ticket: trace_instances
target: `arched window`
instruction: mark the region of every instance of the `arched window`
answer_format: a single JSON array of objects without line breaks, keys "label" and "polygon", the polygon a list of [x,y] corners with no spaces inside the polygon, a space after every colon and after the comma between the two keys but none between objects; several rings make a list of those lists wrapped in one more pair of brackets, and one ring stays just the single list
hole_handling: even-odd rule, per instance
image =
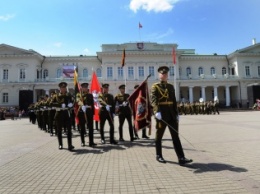
[{"label": "arched window", "polygon": [[191,75],[191,69],[192,68],[188,67],[186,69],[186,74],[188,77],[190,73]]},{"label": "arched window", "polygon": [[97,77],[100,77],[98,78],[102,77],[102,75],[101,68],[98,68],[96,71]]},{"label": "arched window", "polygon": [[211,67],[210,71],[211,75],[215,74],[215,68],[213,67]]},{"label": "arched window", "polygon": [[57,78],[60,78],[62,74],[60,73],[62,72],[61,69],[57,69],[56,76],[57,74]]},{"label": "arched window", "polygon": [[225,75],[227,73],[226,68],[227,67],[223,67],[222,70],[222,75]]},{"label": "arched window", "polygon": [[48,70],[46,68],[43,72],[43,78],[49,77],[48,76]]},{"label": "arched window", "polygon": [[203,73],[203,69],[204,68],[200,67],[198,69],[198,75],[200,76],[201,74],[205,74]]},{"label": "arched window", "polygon": [[83,77],[86,78],[88,77],[88,69],[83,69]]}]

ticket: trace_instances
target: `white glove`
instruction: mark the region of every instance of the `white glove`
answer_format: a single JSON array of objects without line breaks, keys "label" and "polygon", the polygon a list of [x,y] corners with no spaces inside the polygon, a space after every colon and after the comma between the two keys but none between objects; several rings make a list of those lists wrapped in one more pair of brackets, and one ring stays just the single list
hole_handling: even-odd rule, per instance
[{"label": "white glove", "polygon": [[157,112],[155,115],[156,119],[161,120],[162,119],[161,112]]},{"label": "white glove", "polygon": [[123,106],[127,106],[128,102],[124,101],[122,104]]},{"label": "white glove", "polygon": [[64,108],[66,107],[66,104],[64,102],[61,107]]},{"label": "white glove", "polygon": [[106,105],[106,110],[109,111],[110,111],[110,106],[108,105]]},{"label": "white glove", "polygon": [[71,108],[73,105],[72,103],[69,103],[68,106],[69,107]]},{"label": "white glove", "polygon": [[81,108],[83,112],[86,112],[86,106],[83,105]]}]

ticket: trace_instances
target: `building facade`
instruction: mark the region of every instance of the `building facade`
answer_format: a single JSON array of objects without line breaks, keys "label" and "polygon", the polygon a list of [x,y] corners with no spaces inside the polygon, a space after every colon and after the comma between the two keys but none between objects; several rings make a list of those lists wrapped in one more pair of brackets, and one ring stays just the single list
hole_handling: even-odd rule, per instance
[{"label": "building facade", "polygon": [[[117,44],[103,44],[101,52],[97,52],[97,56],[44,56],[33,50],[27,50],[0,43],[0,107],[20,106],[26,109],[30,103],[37,101],[39,97],[57,90],[59,82],[66,81],[70,92],[74,89],[73,77],[69,76],[65,73],[71,71],[71,67],[77,66],[78,72],[79,82],[91,82],[92,72],[95,71],[100,83],[110,83],[110,92],[114,95],[118,93],[118,86],[125,83],[127,92],[132,93],[136,84],[139,84],[151,74],[147,84],[151,86],[154,82],[158,82],[157,70],[160,66],[165,65],[169,66],[170,70],[169,75],[169,82],[173,83],[176,89],[176,96],[178,101],[187,101],[194,102],[202,99],[205,101],[212,101],[217,96],[221,104],[226,107],[241,105],[246,106],[249,102],[251,107],[255,98],[260,97],[258,92],[256,91],[252,98],[248,95],[249,87],[253,86],[258,87],[260,84],[260,45],[255,42],[251,45],[227,55],[204,55],[196,54],[194,49],[178,49],[178,44],[160,44],[148,42]],[[123,68],[121,63],[122,53],[125,48],[125,64]]]}]

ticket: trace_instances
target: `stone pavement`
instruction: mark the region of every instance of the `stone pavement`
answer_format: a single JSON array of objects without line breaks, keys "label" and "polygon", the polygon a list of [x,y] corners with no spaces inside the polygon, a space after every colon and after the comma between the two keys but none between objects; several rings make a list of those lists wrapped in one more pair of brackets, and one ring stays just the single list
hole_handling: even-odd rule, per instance
[{"label": "stone pavement", "polygon": [[[29,119],[0,121],[0,194],[36,193],[66,193],[70,194],[91,193],[150,193],[174,193],[178,194],[189,193],[195,194],[206,193],[236,193],[244,194],[249,193],[260,194],[260,111],[243,111],[239,112],[223,112],[219,115],[188,115],[180,117],[180,127],[181,139],[186,156],[193,159],[193,163],[184,167],[179,166],[173,146],[167,129],[163,140],[163,157],[167,160],[166,164],[159,163],[155,160],[154,131],[152,131],[151,139],[147,140],[143,139],[138,140],[133,143],[129,142],[126,122],[124,132],[125,142],[121,142],[117,145],[100,144],[100,134],[95,131],[95,142],[99,144],[94,148],[80,146],[80,138],[78,132],[74,131],[73,143],[76,149],[71,152],[67,150],[67,140],[63,140],[65,149],[59,151],[57,139],[38,129],[36,125],[29,124]],[[116,133],[118,130],[118,118],[115,119]],[[110,135],[106,127],[106,138]],[[114,135],[118,140],[118,132]],[[85,141],[88,142],[88,136]]]}]

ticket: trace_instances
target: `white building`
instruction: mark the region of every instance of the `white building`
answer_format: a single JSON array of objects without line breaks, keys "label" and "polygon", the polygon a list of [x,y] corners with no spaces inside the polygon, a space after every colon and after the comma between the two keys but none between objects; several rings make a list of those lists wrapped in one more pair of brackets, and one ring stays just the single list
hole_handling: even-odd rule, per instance
[{"label": "white building", "polygon": [[[228,55],[205,55],[195,54],[195,49],[178,49],[178,44],[160,44],[148,42],[136,43],[114,44],[106,44],[102,45],[102,52],[97,52],[97,56],[44,56],[33,50],[26,50],[4,44],[0,44],[0,107],[20,106],[26,109],[30,103],[35,102],[42,95],[48,94],[52,91],[58,90],[58,83],[62,81],[67,81],[70,92],[73,92],[74,85],[73,78],[68,78],[63,76],[63,70],[67,67],[78,66],[79,82],[91,82],[92,71],[96,71],[100,83],[110,83],[110,92],[115,95],[118,91],[118,86],[126,82],[126,89],[129,94],[133,91],[134,85],[139,84],[150,74],[152,75],[148,80],[149,86],[158,81],[157,76],[157,70],[159,66],[166,65],[170,67],[169,82],[173,83],[176,89],[176,96],[178,101],[186,100],[192,102],[197,101],[202,98],[206,101],[213,100],[216,95],[221,104],[228,107],[240,103],[245,107],[249,100],[251,106],[254,99],[260,97],[260,89],[254,89],[253,99],[248,95],[249,87],[260,85],[260,45],[254,41],[251,46],[238,50]],[[124,68],[121,65],[122,53],[125,48],[126,55]],[[173,64],[173,52],[176,52],[176,65]]]}]

